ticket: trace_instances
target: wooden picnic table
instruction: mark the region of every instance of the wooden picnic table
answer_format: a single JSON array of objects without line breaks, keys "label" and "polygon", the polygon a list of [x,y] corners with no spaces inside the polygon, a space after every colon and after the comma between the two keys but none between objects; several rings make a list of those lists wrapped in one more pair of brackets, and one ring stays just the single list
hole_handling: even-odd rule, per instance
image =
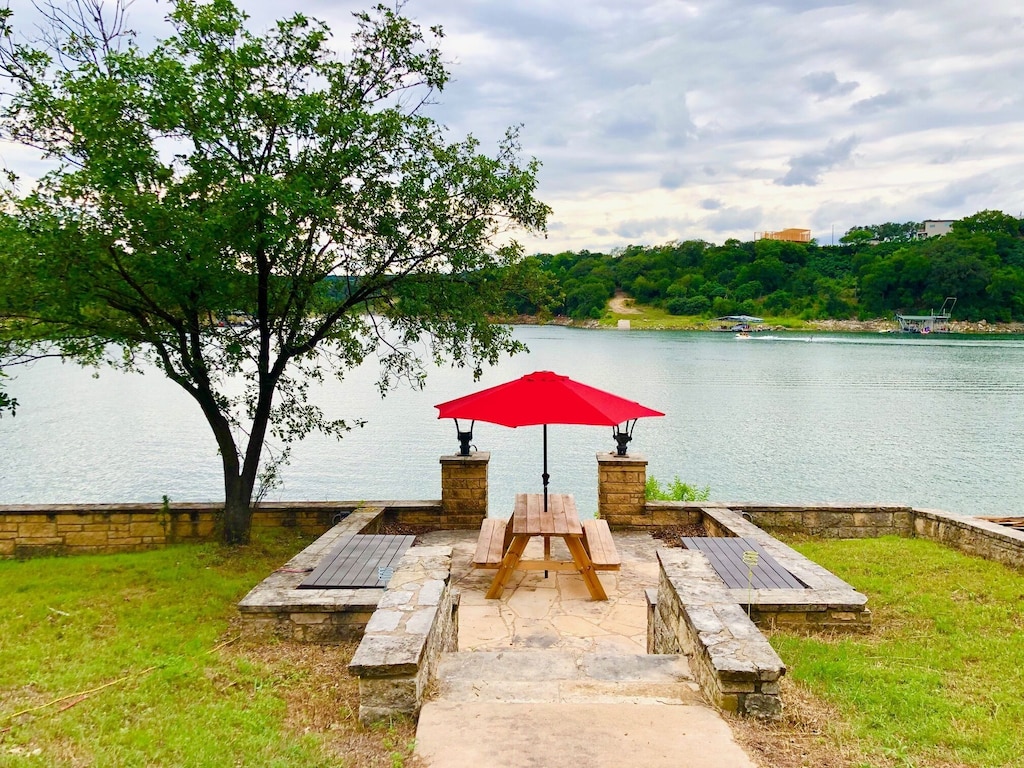
[{"label": "wooden picnic table", "polygon": [[[597,576],[593,562],[584,545],[584,530],[578,515],[574,498],[571,494],[550,494],[545,511],[543,493],[521,493],[516,495],[511,524],[511,538],[486,597],[492,599],[500,597],[509,578],[515,570],[579,571],[593,600],[607,600],[607,596]],[[522,556],[529,542],[536,535],[544,538],[544,557],[539,560],[523,560]],[[550,554],[550,540],[553,536],[563,538],[573,561],[552,560]]]}]

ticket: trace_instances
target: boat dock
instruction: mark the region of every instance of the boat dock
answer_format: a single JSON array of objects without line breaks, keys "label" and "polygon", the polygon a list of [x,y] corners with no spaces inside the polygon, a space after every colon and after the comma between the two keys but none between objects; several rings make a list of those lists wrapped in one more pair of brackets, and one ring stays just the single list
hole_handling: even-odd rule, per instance
[{"label": "boat dock", "polygon": [[956,302],[956,297],[947,297],[938,313],[932,312],[926,315],[909,315],[896,313],[895,318],[899,325],[899,332],[924,334],[935,333],[948,333],[951,314],[952,309]]}]

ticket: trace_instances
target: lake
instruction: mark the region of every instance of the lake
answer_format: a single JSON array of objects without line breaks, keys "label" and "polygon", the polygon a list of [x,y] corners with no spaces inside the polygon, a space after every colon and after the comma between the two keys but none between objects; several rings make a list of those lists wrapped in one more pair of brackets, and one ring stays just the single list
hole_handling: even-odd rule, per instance
[{"label": "lake", "polygon": [[[519,326],[514,332],[531,350],[487,371],[479,383],[465,370],[430,369],[425,390],[398,389],[380,399],[374,365],[367,364],[316,389],[316,399],[331,417],[368,420],[340,441],[313,435],[296,447],[281,484],[266,498],[302,500],[437,499],[440,495],[439,456],[458,451],[454,424],[437,420],[433,405],[536,370],[553,370],[665,412],[665,417],[640,420],[629,450],[647,457],[649,475],[709,487],[714,500],[795,503],[826,502],[887,502],[942,509],[961,514],[1020,514],[1024,491],[1024,339],[1013,337],[920,336],[763,333],[744,339],[717,333],[580,330],[551,326]],[[103,370],[98,378],[74,365],[45,360],[27,369],[14,369],[7,388],[22,404],[16,417],[0,419],[0,504],[92,502],[215,501],[222,497],[220,466],[214,441],[195,404],[160,374],[129,375]],[[514,492],[541,489],[542,428],[511,429],[477,422],[473,443],[490,453],[490,502],[493,515],[509,513]],[[582,511],[596,508],[596,453],[614,450],[611,427],[552,426],[548,428],[550,491],[574,493]]]}]

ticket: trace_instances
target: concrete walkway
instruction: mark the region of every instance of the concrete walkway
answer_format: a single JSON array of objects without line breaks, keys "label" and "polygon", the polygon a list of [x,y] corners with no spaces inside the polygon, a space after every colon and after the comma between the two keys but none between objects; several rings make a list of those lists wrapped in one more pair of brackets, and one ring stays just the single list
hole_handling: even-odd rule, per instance
[{"label": "concrete walkway", "polygon": [[[500,600],[483,598],[495,572],[471,569],[475,533],[444,531],[425,535],[425,543],[451,545],[454,549],[452,582],[462,592],[459,613],[459,653],[446,655],[440,664],[437,691],[423,707],[418,724],[416,753],[430,768],[525,768],[569,764],[608,768],[630,765],[648,768],[710,768],[714,766],[756,768],[737,743],[722,716],[703,702],[685,657],[646,655],[647,616],[644,589],[657,587],[658,571],[654,550],[661,544],[646,534],[615,534],[616,543],[623,560],[622,571],[599,574],[610,600],[592,602],[578,573],[516,572]],[[528,547],[525,558],[540,558],[541,546],[537,539]],[[569,560],[563,543],[552,541],[552,555]]]}]

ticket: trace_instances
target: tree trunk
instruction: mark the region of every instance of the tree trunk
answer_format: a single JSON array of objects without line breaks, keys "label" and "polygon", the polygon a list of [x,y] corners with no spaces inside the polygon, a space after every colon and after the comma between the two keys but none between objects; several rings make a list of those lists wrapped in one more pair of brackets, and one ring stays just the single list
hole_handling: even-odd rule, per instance
[{"label": "tree trunk", "polygon": [[243,544],[248,543],[250,537],[252,514],[252,484],[247,484],[239,477],[225,475],[225,498],[223,518],[223,540],[228,544]]}]

